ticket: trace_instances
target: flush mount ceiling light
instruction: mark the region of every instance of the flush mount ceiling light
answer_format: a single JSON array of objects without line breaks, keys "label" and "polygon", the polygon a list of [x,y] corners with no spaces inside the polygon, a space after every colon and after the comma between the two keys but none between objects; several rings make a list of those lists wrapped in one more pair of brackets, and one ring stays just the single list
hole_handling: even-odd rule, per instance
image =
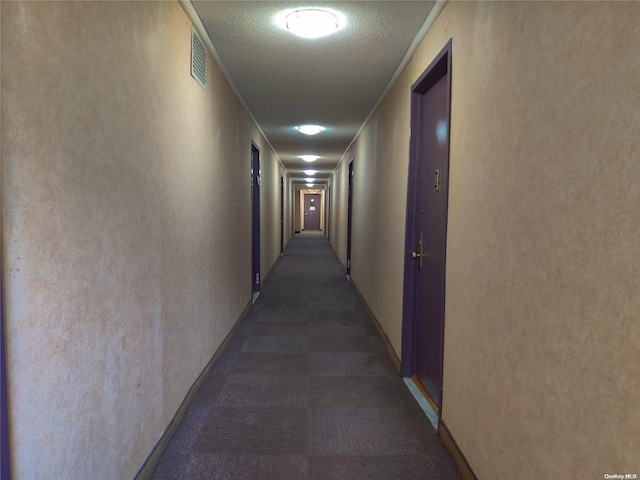
[{"label": "flush mount ceiling light", "polygon": [[323,131],[327,128],[324,127],[319,125],[300,125],[295,127],[296,130],[306,135],[314,135]]},{"label": "flush mount ceiling light", "polygon": [[314,176],[317,172],[318,171],[312,170],[304,170],[305,175],[312,176]]},{"label": "flush mount ceiling light", "polygon": [[318,155],[300,155],[300,158],[306,162],[312,162],[316,161],[319,157]]},{"label": "flush mount ceiling light", "polygon": [[305,181],[308,182],[312,182],[316,179],[312,178],[305,178]]},{"label": "flush mount ceiling light", "polygon": [[307,183],[306,186],[308,187],[312,187],[315,185],[312,183]]},{"label": "flush mount ceiling light", "polygon": [[311,39],[320,38],[332,34],[344,26],[344,16],[340,13],[332,10],[315,8],[302,8],[281,12],[276,18],[276,23],[281,27],[300,37]]}]

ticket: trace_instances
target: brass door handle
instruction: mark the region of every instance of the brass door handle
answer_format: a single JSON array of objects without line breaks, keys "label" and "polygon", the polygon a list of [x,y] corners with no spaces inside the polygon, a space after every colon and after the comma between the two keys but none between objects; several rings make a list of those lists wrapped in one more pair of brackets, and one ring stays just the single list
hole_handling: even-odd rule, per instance
[{"label": "brass door handle", "polygon": [[423,234],[424,233],[420,232],[418,244],[418,252],[412,252],[412,258],[414,259],[418,259],[418,267],[422,269],[422,259],[425,255],[423,253]]}]

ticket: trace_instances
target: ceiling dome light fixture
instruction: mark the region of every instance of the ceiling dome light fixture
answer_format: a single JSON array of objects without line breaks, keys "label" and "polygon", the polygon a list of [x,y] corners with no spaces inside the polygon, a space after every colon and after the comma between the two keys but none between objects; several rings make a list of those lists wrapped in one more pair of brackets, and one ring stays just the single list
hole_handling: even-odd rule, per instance
[{"label": "ceiling dome light fixture", "polygon": [[312,187],[315,185],[312,183],[307,183],[306,186],[308,187]]},{"label": "ceiling dome light fixture", "polygon": [[312,162],[316,161],[319,157],[318,155],[300,155],[299,157],[306,162]]},{"label": "ceiling dome light fixture", "polygon": [[296,130],[306,135],[314,135],[323,131],[327,128],[324,127],[319,125],[300,125],[295,127]]},{"label": "ceiling dome light fixture", "polygon": [[312,178],[305,178],[305,181],[308,182],[312,182],[316,179]]},{"label": "ceiling dome light fixture", "polygon": [[332,10],[316,8],[302,8],[294,10],[290,10],[282,12],[276,17],[276,23],[281,27],[302,38],[313,39],[319,38],[333,34],[344,26],[345,22],[345,17],[341,13]]},{"label": "ceiling dome light fixture", "polygon": [[305,175],[309,176],[313,176],[318,172],[315,170],[304,170]]}]

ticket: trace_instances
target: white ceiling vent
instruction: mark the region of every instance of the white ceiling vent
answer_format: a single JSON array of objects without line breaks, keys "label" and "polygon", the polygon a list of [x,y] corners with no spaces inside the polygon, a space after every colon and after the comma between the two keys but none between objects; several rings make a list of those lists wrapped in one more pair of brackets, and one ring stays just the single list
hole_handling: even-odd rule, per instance
[{"label": "white ceiling vent", "polygon": [[207,67],[207,51],[202,41],[195,30],[192,25],[191,59],[191,75],[206,91]]}]

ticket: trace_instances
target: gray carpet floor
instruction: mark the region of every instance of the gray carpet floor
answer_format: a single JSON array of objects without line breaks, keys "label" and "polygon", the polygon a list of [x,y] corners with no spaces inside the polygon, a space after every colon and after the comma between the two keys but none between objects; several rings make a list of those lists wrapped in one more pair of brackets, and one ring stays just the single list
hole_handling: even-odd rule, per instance
[{"label": "gray carpet floor", "polygon": [[190,405],[181,425],[162,456],[152,477],[156,480],[179,479],[325,479],[460,479],[458,471],[427,418],[394,368],[383,343],[325,238],[320,234],[304,233],[295,236],[264,286],[260,295]]}]

